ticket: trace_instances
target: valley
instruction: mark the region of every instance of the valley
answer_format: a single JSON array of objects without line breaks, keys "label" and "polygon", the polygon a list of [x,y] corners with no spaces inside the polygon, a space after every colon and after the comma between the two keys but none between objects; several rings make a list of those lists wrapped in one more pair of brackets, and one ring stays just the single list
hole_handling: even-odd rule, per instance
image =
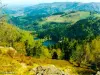
[{"label": "valley", "polygon": [[12,9],[4,8],[1,14],[0,15],[6,15],[3,19],[1,16],[0,25],[0,74],[11,73],[11,75],[15,74],[16,75],[96,75],[97,71],[99,74],[100,68],[100,3],[91,3],[71,2],[56,2],[54,3],[48,3],[35,5],[28,7]]}]

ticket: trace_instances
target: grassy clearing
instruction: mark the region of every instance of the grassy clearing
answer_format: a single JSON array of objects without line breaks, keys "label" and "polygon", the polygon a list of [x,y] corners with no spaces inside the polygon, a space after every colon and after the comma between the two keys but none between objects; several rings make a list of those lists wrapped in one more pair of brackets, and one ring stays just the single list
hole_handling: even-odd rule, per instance
[{"label": "grassy clearing", "polygon": [[[7,73],[5,72],[9,73],[10,72],[15,74],[16,75],[36,75],[32,72],[31,71],[32,69],[37,67],[38,66],[46,66],[53,65],[65,72],[69,74],[70,75],[78,75],[78,73],[82,73],[83,71],[83,73],[87,72],[91,72],[91,70],[83,68],[79,68],[74,66],[70,63],[68,61],[62,60],[58,60],[46,59],[42,59],[34,58],[29,56],[29,57],[22,54],[16,53],[16,54],[11,56],[11,53],[9,52],[6,53],[0,53],[0,72],[3,73]],[[6,50],[7,51],[7,49],[8,49],[10,52],[11,50],[9,50],[10,49],[8,48],[5,48]],[[4,48],[3,49],[0,50],[4,50]],[[14,75],[12,74],[11,74],[9,75]],[[0,75],[2,75],[1,73]]]},{"label": "grassy clearing", "polygon": [[45,21],[48,22],[77,22],[78,20],[86,18],[90,16],[90,12],[85,12],[81,11],[79,12],[78,12],[67,14],[66,13],[62,15],[54,15],[46,18]]}]

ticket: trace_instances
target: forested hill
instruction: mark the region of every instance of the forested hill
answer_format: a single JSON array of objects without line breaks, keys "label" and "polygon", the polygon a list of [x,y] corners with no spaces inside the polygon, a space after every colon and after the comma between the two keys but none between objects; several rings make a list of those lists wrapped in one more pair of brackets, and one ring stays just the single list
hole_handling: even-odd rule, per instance
[{"label": "forested hill", "polygon": [[61,40],[61,38],[67,37],[71,39],[72,38],[73,39],[82,40],[86,40],[84,39],[88,40],[89,38],[89,40],[95,38],[95,37],[100,35],[100,29],[99,31],[100,27],[100,23],[98,22],[100,22],[100,18],[89,17],[89,18],[84,19],[80,20],[74,24],[70,25],[72,24],[67,24],[53,23],[55,22],[51,23],[46,23],[42,25],[42,28],[39,32],[39,36],[41,37],[48,36],[49,35],[52,39],[56,40],[58,40],[56,39]]},{"label": "forested hill", "polygon": [[68,34],[67,36],[70,38],[79,39],[77,40],[82,39],[80,40],[84,39],[88,39],[86,40],[91,39],[93,39],[97,37],[98,36],[100,36],[100,18],[99,18],[89,17],[91,18],[84,19],[79,21],[72,26],[67,30]]},{"label": "forested hill", "polygon": [[[9,9],[16,10],[24,10],[24,14],[25,13],[29,14],[34,13],[33,16],[34,14],[38,15],[40,11],[42,14],[46,14],[46,13],[50,14],[60,12],[67,11],[71,10],[69,11],[77,10],[90,11],[95,11],[100,12],[100,3],[98,2],[99,3],[91,2],[93,3],[88,3],[74,2],[55,2],[53,3],[46,3],[34,5],[27,6],[22,8],[21,6],[21,8],[15,7],[9,8],[8,6]],[[38,14],[35,13],[36,11],[37,13]],[[10,13],[9,11],[8,13]]]},{"label": "forested hill", "polygon": [[63,12],[70,11],[87,11],[96,12],[100,13],[100,3],[86,3],[72,2],[56,2],[54,3],[48,3],[35,5],[31,6],[33,5],[21,8],[13,8],[15,9],[8,8],[4,10],[7,15],[8,13],[8,15],[16,17],[17,16],[24,16],[24,18],[30,17],[30,19],[34,19],[32,20],[47,16],[51,15],[55,13]]},{"label": "forested hill", "polygon": [[7,47],[13,47],[14,48],[20,53],[26,54],[26,52],[25,48],[26,50],[25,43],[27,40],[27,44],[31,46],[33,45],[34,39],[33,41],[33,36],[28,32],[20,29],[12,25],[5,22],[1,22],[0,20],[0,46]]},{"label": "forested hill", "polygon": [[10,23],[12,23],[17,26],[24,29],[28,30],[32,30],[33,32],[33,30],[37,31],[38,30],[52,28],[50,27],[55,27],[59,25],[64,26],[64,25],[73,24],[78,21],[82,19],[83,19],[87,18],[91,16],[92,17],[100,17],[100,14],[91,12],[81,11],[72,11],[70,12],[56,13],[50,16],[43,18],[38,18],[37,20],[31,19],[33,18],[29,16],[25,17],[27,16],[13,17],[12,16],[9,20]]},{"label": "forested hill", "polygon": [[[29,27],[29,25],[32,25],[35,20],[36,20],[50,16],[56,13],[60,14],[63,13],[73,11],[82,11],[94,13],[100,13],[100,3],[86,3],[72,2],[56,2],[54,3],[47,3],[35,5],[22,8],[11,9],[9,8],[4,10],[5,13],[8,14],[9,21],[10,23],[18,26],[24,29],[27,29],[25,26]],[[89,14],[87,12],[87,14],[85,16]],[[66,16],[65,14],[64,16]],[[78,16],[77,14],[76,16]],[[70,15],[69,16],[70,18]]]},{"label": "forested hill", "polygon": [[41,4],[29,7],[28,7],[24,9],[24,12],[29,15],[38,15],[42,14],[46,15],[50,14],[48,15],[55,13],[67,11],[75,11],[79,10],[86,11],[93,11],[100,12],[100,3],[86,3],[72,2],[57,2],[55,3],[49,3]]}]

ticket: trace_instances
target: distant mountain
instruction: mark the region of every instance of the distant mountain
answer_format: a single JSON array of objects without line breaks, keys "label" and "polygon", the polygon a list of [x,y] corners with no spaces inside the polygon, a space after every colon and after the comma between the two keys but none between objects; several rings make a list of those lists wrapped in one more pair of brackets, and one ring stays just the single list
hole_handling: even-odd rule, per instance
[{"label": "distant mountain", "polygon": [[[99,12],[100,14],[100,3],[92,3],[94,2],[90,3],[86,3],[74,2],[57,2],[53,3],[47,3],[35,5],[26,7],[15,8],[11,10],[10,9],[6,9],[6,13],[9,13],[10,15],[10,10],[12,14],[16,13],[14,12],[19,13],[20,12],[26,14],[24,15],[34,16],[41,15],[46,16],[56,13],[60,12],[73,11],[86,11]],[[14,13],[12,13],[13,11]]]},{"label": "distant mountain", "polygon": [[11,9],[5,8],[4,10],[3,8],[3,13],[10,14],[8,15],[12,14],[15,14],[16,12],[16,11]]},{"label": "distant mountain", "polygon": [[39,14],[45,15],[49,15],[60,12],[71,11],[78,11],[76,10],[81,11],[79,10],[84,11],[89,11],[96,12],[100,12],[100,3],[87,3],[73,2],[59,2],[55,3],[48,3],[36,5],[29,7],[24,8],[24,13],[28,15],[41,15]]},{"label": "distant mountain", "polygon": [[[35,5],[23,8],[19,8],[13,9],[10,11],[10,9],[8,10],[6,10],[6,12],[9,16],[10,14],[10,17],[9,22],[14,24],[22,28],[27,28],[24,26],[30,25],[32,26],[34,21],[40,19],[41,21],[41,18],[47,17],[53,15],[58,14],[58,15],[62,13],[62,14],[67,12],[80,11],[91,12],[86,14],[85,15],[85,16],[89,14],[91,15],[91,13],[100,13],[100,3],[87,3],[73,2],[57,2],[53,3],[47,3]],[[56,18],[52,19],[55,20],[55,19]]]}]

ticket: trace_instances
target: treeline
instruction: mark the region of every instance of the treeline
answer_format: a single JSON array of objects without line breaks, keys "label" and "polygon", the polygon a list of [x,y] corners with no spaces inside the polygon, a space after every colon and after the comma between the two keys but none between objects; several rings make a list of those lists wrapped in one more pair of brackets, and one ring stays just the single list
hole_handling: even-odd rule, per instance
[{"label": "treeline", "polygon": [[[79,67],[83,64],[91,67],[93,63],[94,65],[95,63],[95,69],[93,68],[91,68],[95,70],[100,69],[100,36],[98,36],[98,37],[94,39],[89,42],[88,42],[85,40],[81,41],[73,39],[64,38],[63,41],[60,42],[53,46],[47,47],[50,49],[55,49],[53,48],[58,49],[62,50],[61,51],[62,57],[59,59],[62,59],[70,61],[73,63],[76,62],[77,66]],[[56,51],[55,51],[56,53],[58,52]],[[58,55],[59,57],[59,54]]]}]

